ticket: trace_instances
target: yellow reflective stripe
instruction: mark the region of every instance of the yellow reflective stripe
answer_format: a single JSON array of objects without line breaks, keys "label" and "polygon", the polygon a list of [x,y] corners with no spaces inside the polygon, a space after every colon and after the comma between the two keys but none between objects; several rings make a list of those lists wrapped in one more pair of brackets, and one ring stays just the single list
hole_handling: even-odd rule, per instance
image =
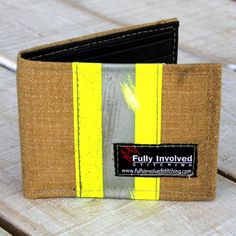
[{"label": "yellow reflective stripe", "polygon": [[[75,63],[77,68],[78,88],[77,92],[78,112],[78,131],[79,153],[79,163],[78,165],[80,181],[76,186],[80,185],[80,197],[104,197],[103,188],[103,170],[102,147],[102,65],[99,63]],[[75,181],[78,181],[77,177]]]},{"label": "yellow reflective stripe", "polygon": [[78,105],[77,96],[78,98],[77,92],[77,88],[78,86],[77,81],[78,83],[77,74],[77,63],[72,63],[73,82],[73,109],[74,127],[74,149],[75,167],[75,171],[76,189],[76,197],[79,197],[80,195],[80,182],[79,163],[79,153],[78,149],[79,145],[78,140]]},{"label": "yellow reflective stripe", "polygon": [[[137,64],[136,67],[135,92],[137,99],[139,103],[139,108],[135,112],[135,143],[142,144],[159,144],[161,141],[161,104],[162,82],[162,64]],[[159,200],[160,182],[160,178],[148,178],[136,177],[134,182],[135,187],[134,191],[132,195],[134,199],[142,199]]]}]

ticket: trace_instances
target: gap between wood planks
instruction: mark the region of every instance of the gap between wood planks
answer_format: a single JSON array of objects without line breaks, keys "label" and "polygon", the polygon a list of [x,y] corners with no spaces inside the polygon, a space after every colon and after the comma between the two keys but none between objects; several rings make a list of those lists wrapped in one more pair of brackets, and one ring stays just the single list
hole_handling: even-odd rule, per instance
[{"label": "gap between wood planks", "polygon": [[219,169],[218,168],[217,173],[223,177],[228,179],[229,180],[230,180],[236,183],[236,178],[225,172]]},{"label": "gap between wood planks", "polygon": [[26,232],[19,228],[15,225],[7,220],[7,219],[0,215],[0,228],[4,229],[7,232],[12,235],[22,236],[26,236],[31,235],[26,233]]},{"label": "gap between wood planks", "polygon": [[0,66],[4,68],[13,72],[17,72],[16,71],[17,66],[16,63],[13,62],[5,57],[1,55],[0,56]]}]

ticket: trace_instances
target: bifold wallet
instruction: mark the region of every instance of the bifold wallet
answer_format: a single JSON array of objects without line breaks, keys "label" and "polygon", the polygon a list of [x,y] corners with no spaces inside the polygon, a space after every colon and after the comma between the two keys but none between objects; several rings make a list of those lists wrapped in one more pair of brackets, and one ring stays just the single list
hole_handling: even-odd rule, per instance
[{"label": "bifold wallet", "polygon": [[131,199],[170,200],[211,200],[215,197],[221,85],[221,64],[177,64],[178,38],[178,19],[170,19],[156,22],[107,31],[21,51],[18,56],[17,84],[18,92],[20,131],[24,195],[29,198],[56,197],[126,198]]}]

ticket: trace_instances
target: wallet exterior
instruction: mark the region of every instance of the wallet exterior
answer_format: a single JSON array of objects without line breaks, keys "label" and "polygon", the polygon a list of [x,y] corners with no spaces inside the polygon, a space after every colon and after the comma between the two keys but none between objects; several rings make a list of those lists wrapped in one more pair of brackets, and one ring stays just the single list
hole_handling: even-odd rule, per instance
[{"label": "wallet exterior", "polygon": [[18,63],[17,80],[23,177],[24,195],[29,198],[56,197],[126,198],[131,199],[166,200],[212,200],[215,196],[217,167],[217,156],[219,132],[221,80],[221,65],[215,64],[191,64],[187,65],[148,63],[116,63],[70,62],[52,62],[34,61],[25,59],[19,54]]}]

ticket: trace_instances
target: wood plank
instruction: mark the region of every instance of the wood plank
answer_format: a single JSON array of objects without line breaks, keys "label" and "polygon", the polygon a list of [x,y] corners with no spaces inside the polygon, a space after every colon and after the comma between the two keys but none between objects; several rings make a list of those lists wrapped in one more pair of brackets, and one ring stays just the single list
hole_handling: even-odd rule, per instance
[{"label": "wood plank", "polygon": [[0,228],[0,235],[3,236],[10,236],[10,234],[6,231],[4,229]]},{"label": "wood plank", "polygon": [[[79,234],[84,235],[91,233],[109,234],[111,233],[133,235],[140,235],[145,233],[154,234],[158,232],[165,234],[172,232],[183,235],[196,234],[206,235],[219,233],[222,234],[234,232],[236,223],[236,204],[234,200],[236,196],[236,184],[218,175],[218,182],[217,197],[216,201],[210,202],[168,202],[117,200],[113,199],[105,200],[65,198],[59,199],[46,199],[28,200],[22,196],[21,168],[20,161],[20,155],[18,133],[17,107],[15,81],[15,74],[1,67],[0,72],[1,76],[0,85],[0,99],[1,103],[0,110],[0,206],[0,217],[7,219],[19,229],[23,230],[30,234],[36,235],[40,234],[75,235]],[[226,96],[225,103],[227,104],[232,101],[228,97],[228,93],[235,84],[233,77],[229,80],[232,72],[224,72],[225,78],[223,82],[223,96]],[[226,156],[228,153],[230,143],[225,141],[224,147],[221,152]],[[225,134],[225,128],[221,132],[221,136]],[[234,109],[230,103],[228,109]],[[230,128],[227,128],[227,135]],[[228,123],[225,124],[226,128]]]},{"label": "wood plank", "polygon": [[96,0],[66,0],[54,1],[50,0],[40,1],[31,1],[27,0],[17,1],[2,1],[0,4],[1,12],[0,21],[1,25],[0,52],[6,57],[12,60],[16,61],[16,55],[19,50],[40,44],[60,40],[98,31],[131,24],[153,21],[164,18],[177,16],[180,20],[180,47],[183,51],[202,58],[201,62],[210,62],[235,63],[236,54],[236,50],[232,50],[232,44],[236,34],[236,16],[234,10],[236,4],[234,1],[226,0],[208,1],[200,0],[196,1],[180,0],[170,1],[136,0],[129,1],[121,0],[112,2],[108,0],[104,0],[102,4]]}]

